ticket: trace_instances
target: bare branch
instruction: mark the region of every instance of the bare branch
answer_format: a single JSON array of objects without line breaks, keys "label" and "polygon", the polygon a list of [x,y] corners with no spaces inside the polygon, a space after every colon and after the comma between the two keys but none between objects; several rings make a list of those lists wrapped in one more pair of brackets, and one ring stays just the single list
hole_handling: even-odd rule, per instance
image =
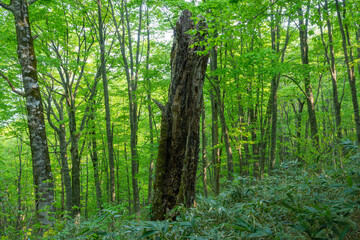
[{"label": "bare branch", "polygon": [[4,78],[7,82],[11,88],[13,92],[23,97],[25,97],[25,93],[24,92],[20,90],[15,88],[10,80],[0,71],[0,76]]}]

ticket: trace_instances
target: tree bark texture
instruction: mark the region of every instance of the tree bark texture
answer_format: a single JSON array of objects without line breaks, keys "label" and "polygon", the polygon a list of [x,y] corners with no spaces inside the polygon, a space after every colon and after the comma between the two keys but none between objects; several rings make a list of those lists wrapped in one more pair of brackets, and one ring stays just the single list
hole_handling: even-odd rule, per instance
[{"label": "tree bark texture", "polygon": [[[169,88],[168,101],[163,110],[160,136],[158,157],[156,163],[156,168],[154,186],[153,211],[152,220],[160,220],[176,206],[182,204],[188,207],[193,205],[195,197],[195,189],[196,173],[199,155],[199,129],[201,110],[201,100],[203,92],[203,86],[206,68],[208,59],[208,55],[196,53],[205,49],[201,44],[205,36],[199,32],[194,36],[187,33],[191,29],[206,31],[207,27],[204,21],[200,21],[195,27],[191,18],[192,13],[185,9],[176,24],[175,35],[171,55],[171,83]],[[189,48],[193,44],[197,46]]]},{"label": "tree bark texture", "polygon": [[[46,135],[43,105],[38,83],[37,64],[29,20],[28,3],[26,0],[12,0],[10,5],[1,5],[14,14],[18,47],[17,49],[18,59],[21,66],[23,85],[25,91],[28,125],[30,136],[30,142],[32,158],[33,175],[33,179],[35,187],[35,202],[37,219],[42,226],[48,225],[52,225],[53,220],[49,218],[54,210],[53,204],[54,200],[54,186]],[[41,235],[43,228],[40,228]]]}]

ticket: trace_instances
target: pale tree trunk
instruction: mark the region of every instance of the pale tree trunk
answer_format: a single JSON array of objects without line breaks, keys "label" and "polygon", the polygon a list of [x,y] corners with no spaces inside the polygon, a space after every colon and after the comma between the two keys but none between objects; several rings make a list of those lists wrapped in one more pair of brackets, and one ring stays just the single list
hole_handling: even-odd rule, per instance
[{"label": "pale tree trunk", "polygon": [[114,160],[113,137],[113,133],[111,127],[111,120],[110,107],[109,98],[108,83],[106,70],[105,49],[105,43],[103,27],[102,12],[101,0],[97,0],[98,12],[98,20],[99,38],[98,38],[100,46],[101,73],[103,83],[104,93],[105,112],[106,128],[108,152],[110,175],[110,201],[115,203],[115,170]]},{"label": "pale tree trunk", "polygon": [[[340,7],[339,2],[338,0],[335,0],[337,13],[342,40],[342,45],[344,53],[345,61],[347,69],[348,79],[350,87],[354,114],[355,127],[356,127],[357,142],[360,143],[360,125],[359,106],[357,96],[356,82],[355,73],[355,67],[353,63],[354,58],[353,60],[352,46],[350,40],[347,23],[344,24],[342,18],[340,11]],[[345,0],[344,3],[344,8],[346,7],[345,4]]]},{"label": "pale tree trunk", "polygon": [[30,142],[32,158],[33,177],[35,188],[35,202],[37,219],[41,225],[38,233],[42,235],[45,226],[52,225],[54,220],[52,218],[54,210],[53,204],[54,200],[54,186],[46,135],[43,105],[38,83],[37,64],[29,20],[28,6],[36,1],[16,0],[12,0],[10,6],[0,1],[0,6],[12,12],[14,14],[18,46],[17,50],[18,58],[21,68],[23,82],[23,86],[25,91],[23,95],[26,99],[28,125],[30,136]]},{"label": "pale tree trunk", "polygon": [[186,32],[192,29],[197,29],[205,32],[207,27],[204,21],[200,21],[195,27],[189,10],[184,10],[176,25],[174,41],[171,54],[171,83],[169,89],[168,101],[166,106],[162,106],[162,118],[158,157],[156,163],[156,167],[154,187],[153,210],[152,220],[162,220],[175,206],[183,204],[187,207],[193,206],[195,198],[195,188],[196,174],[199,155],[199,132],[201,109],[201,99],[203,92],[203,85],[208,58],[207,55],[198,55],[197,51],[203,51],[205,47],[197,46],[190,48],[190,46],[196,42],[204,40],[204,35],[197,33],[194,37]]},{"label": "pale tree trunk", "polygon": [[[320,147],[319,146],[319,141],[318,128],[317,124],[315,106],[313,94],[312,89],[310,73],[309,64],[309,59],[308,54],[309,56],[308,33],[308,16],[304,17],[302,8],[300,7],[298,11],[299,17],[299,34],[300,38],[301,58],[302,62],[305,72],[304,76],[305,90],[307,100],[307,104],[310,126],[312,139],[313,139],[316,148]],[[307,10],[305,15],[309,14],[310,1],[307,4]],[[305,18],[305,23],[304,21]]]}]

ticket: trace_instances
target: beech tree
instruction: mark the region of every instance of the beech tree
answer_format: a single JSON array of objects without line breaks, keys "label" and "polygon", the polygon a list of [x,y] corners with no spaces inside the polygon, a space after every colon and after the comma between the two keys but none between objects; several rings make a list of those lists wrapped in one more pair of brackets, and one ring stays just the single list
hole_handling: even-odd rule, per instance
[{"label": "beech tree", "polygon": [[0,1],[0,6],[12,13],[15,19],[15,23],[18,47],[17,52],[21,69],[24,92],[14,88],[10,79],[7,78],[4,73],[0,72],[0,74],[9,84],[14,92],[26,98],[28,126],[30,137],[30,142],[32,157],[33,176],[35,191],[35,204],[37,219],[43,227],[39,229],[42,235],[45,226],[52,225],[54,208],[53,206],[54,198],[54,187],[47,141],[46,134],[43,105],[38,82],[37,64],[31,29],[29,18],[28,6],[37,1],[35,0],[28,1],[24,0],[12,0],[9,5]]}]

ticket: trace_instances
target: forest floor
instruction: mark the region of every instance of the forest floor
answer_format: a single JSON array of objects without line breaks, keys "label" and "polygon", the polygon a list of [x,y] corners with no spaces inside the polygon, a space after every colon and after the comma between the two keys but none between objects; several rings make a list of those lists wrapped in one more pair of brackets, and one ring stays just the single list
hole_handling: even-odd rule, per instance
[{"label": "forest floor", "polygon": [[179,215],[176,221],[150,221],[134,220],[127,215],[121,215],[121,208],[114,207],[104,210],[90,220],[85,221],[78,225],[67,222],[63,229],[53,234],[49,239],[251,239],[360,239],[360,156],[356,156],[347,159],[342,168],[333,166],[319,168],[317,164],[312,164],[302,167],[298,161],[285,162],[278,167],[272,176],[268,176],[261,180],[255,180],[249,177],[238,177],[217,197],[208,197],[198,196],[195,208],[188,210],[181,207],[176,209]]}]

